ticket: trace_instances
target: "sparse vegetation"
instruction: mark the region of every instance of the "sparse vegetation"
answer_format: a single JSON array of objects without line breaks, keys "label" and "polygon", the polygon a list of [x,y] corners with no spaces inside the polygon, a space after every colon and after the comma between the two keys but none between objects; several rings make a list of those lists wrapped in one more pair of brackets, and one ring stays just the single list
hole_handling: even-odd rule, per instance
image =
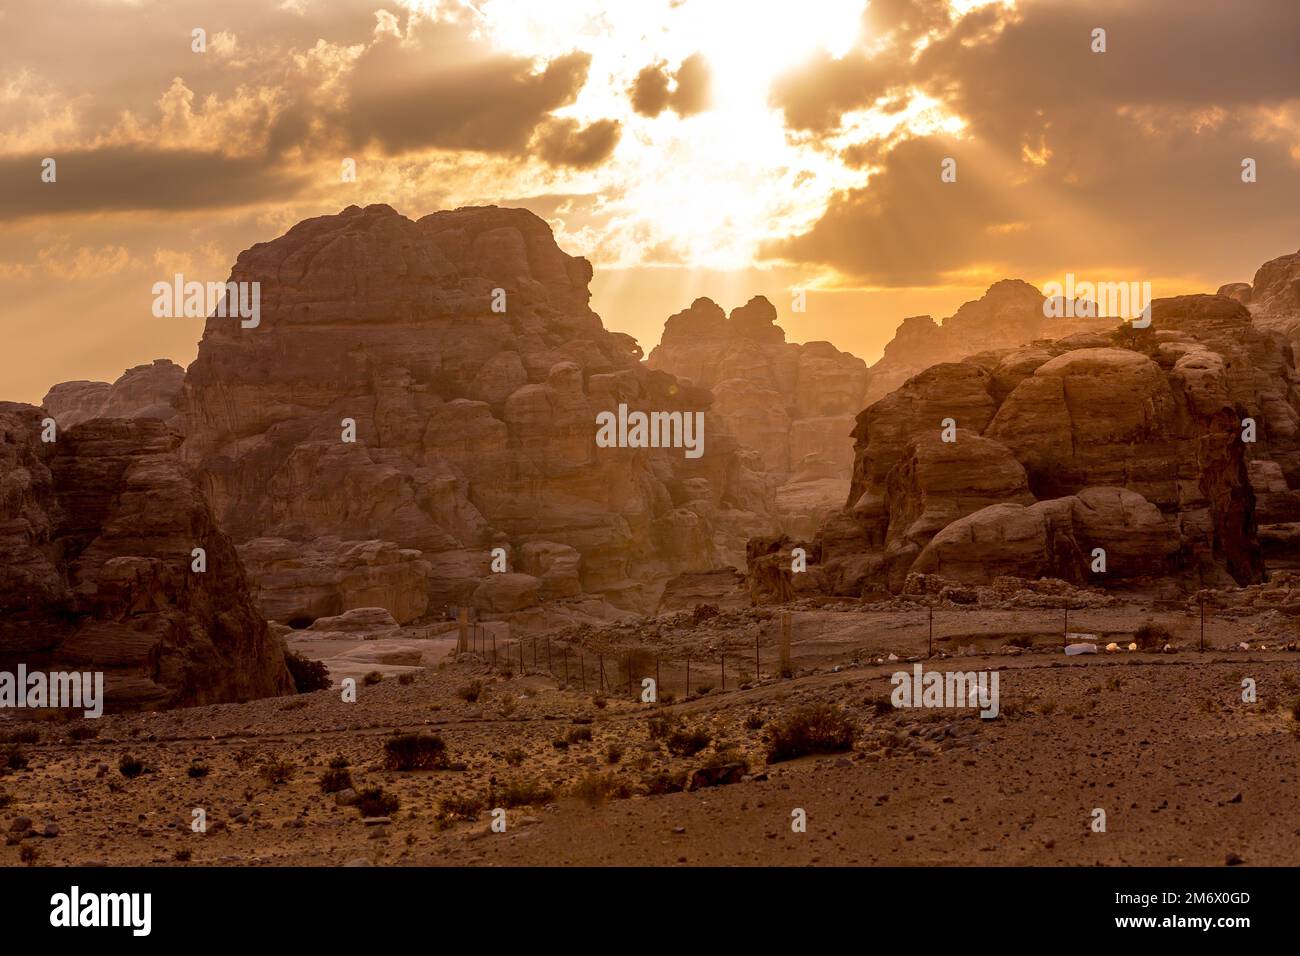
[{"label": "sparse vegetation", "polygon": [[199,762],[193,762],[187,769],[187,774],[190,778],[197,779],[205,777],[210,773],[210,768],[207,764]]},{"label": "sparse vegetation", "polygon": [[1136,629],[1134,639],[1138,646],[1139,650],[1161,650],[1165,644],[1171,642],[1173,637],[1169,630],[1163,625],[1149,618]]},{"label": "sparse vegetation", "polygon": [[192,851],[188,848],[178,848],[174,854],[174,860],[178,862],[189,862],[192,857]]},{"label": "sparse vegetation", "polygon": [[29,843],[21,846],[19,853],[19,860],[26,865],[33,866],[38,860],[40,856],[40,849]]},{"label": "sparse vegetation", "polygon": [[500,790],[495,791],[492,801],[495,806],[500,806],[508,809],[520,806],[543,804],[553,799],[554,795],[553,789],[539,782],[522,779],[507,782]]},{"label": "sparse vegetation", "polygon": [[566,740],[570,744],[589,742],[592,740],[592,732],[589,727],[574,727],[567,733]]},{"label": "sparse vegetation", "polygon": [[608,764],[618,764],[622,758],[624,752],[622,747],[616,743],[610,743],[605,750],[605,757]]},{"label": "sparse vegetation", "polygon": [[29,764],[28,758],[22,748],[17,745],[10,745],[5,747],[0,747],[0,772],[25,770]]},{"label": "sparse vegetation", "polygon": [[145,764],[139,759],[131,755],[123,755],[119,761],[118,768],[121,775],[129,779],[133,779],[145,772]]},{"label": "sparse vegetation", "polygon": [[439,816],[447,821],[464,820],[473,821],[478,819],[478,816],[484,807],[483,800],[471,796],[449,795],[441,799],[439,807]]},{"label": "sparse vegetation", "polygon": [[363,817],[375,817],[390,816],[400,808],[400,800],[394,795],[387,792],[381,787],[371,787],[363,790],[359,793],[355,806]]},{"label": "sparse vegetation", "polygon": [[799,707],[774,724],[767,754],[768,763],[774,763],[807,755],[843,752],[852,749],[858,731],[851,721],[838,707],[821,703]]},{"label": "sparse vegetation", "polygon": [[320,785],[321,791],[326,794],[336,793],[353,787],[349,769],[331,767],[325,771],[321,778]]},{"label": "sparse vegetation", "polygon": [[624,799],[631,796],[631,790],[627,783],[619,779],[617,775],[612,773],[594,773],[586,776],[573,786],[572,794],[584,800],[589,806],[595,806],[611,798]]},{"label": "sparse vegetation", "polygon": [[72,727],[69,731],[69,737],[74,741],[81,741],[98,738],[99,729],[88,723],[83,723]]},{"label": "sparse vegetation", "polygon": [[448,765],[448,756],[445,743],[440,736],[416,733],[398,735],[388,739],[385,744],[385,767],[390,770],[405,771],[445,769]]},{"label": "sparse vegetation", "polygon": [[669,753],[675,756],[684,757],[692,756],[707,747],[711,741],[710,734],[700,729],[675,730],[665,741]]},{"label": "sparse vegetation", "polygon": [[286,649],[285,660],[298,693],[307,693],[330,688],[331,682],[327,666],[322,662],[310,660],[298,651]]},{"label": "sparse vegetation", "polygon": [[32,728],[8,732],[0,735],[0,743],[11,744],[37,744],[40,740],[40,734],[38,730]]},{"label": "sparse vegetation", "polygon": [[457,692],[458,696],[467,702],[472,704],[478,702],[483,695],[484,685],[481,680],[474,680],[459,688]]},{"label": "sparse vegetation", "polygon": [[362,681],[363,686],[373,686],[383,682],[383,674],[376,670],[364,674]]},{"label": "sparse vegetation", "polygon": [[524,762],[525,756],[524,752],[518,748],[513,748],[505,753],[504,760],[509,766],[516,767],[520,766]]},{"label": "sparse vegetation", "polygon": [[398,675],[398,683],[403,686],[409,686],[413,684],[415,679],[415,672],[404,672]]},{"label": "sparse vegetation", "polygon": [[271,786],[277,786],[285,784],[291,780],[296,768],[288,761],[276,758],[270,758],[262,767],[260,772],[263,779]]}]

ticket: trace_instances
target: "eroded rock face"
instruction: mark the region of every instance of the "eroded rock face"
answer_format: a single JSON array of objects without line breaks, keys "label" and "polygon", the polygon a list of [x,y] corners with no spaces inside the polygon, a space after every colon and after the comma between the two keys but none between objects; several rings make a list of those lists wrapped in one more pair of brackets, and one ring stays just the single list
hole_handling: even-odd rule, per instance
[{"label": "eroded rock face", "polygon": [[1039,339],[1056,340],[1080,333],[1106,331],[1118,324],[1117,319],[1078,317],[1049,318],[1044,315],[1044,295],[1032,285],[1021,280],[1001,280],[990,287],[981,299],[966,303],[952,316],[937,324],[930,316],[915,316],[903,320],[880,360],[871,367],[865,404],[869,405],[897,389],[915,375],[936,364],[959,361],[981,352],[1017,348]]},{"label": "eroded rock face", "polygon": [[[383,205],[307,220],[273,241],[241,253],[230,278],[261,283],[261,322],[250,330],[229,319],[211,318],[179,399],[185,459],[195,467],[217,514],[244,553],[277,621],[378,604],[403,622],[478,597],[502,612],[583,591],[651,610],[657,583],[675,573],[741,563],[746,536],[770,521],[772,489],[710,415],[702,457],[687,459],[682,448],[600,448],[595,443],[597,413],[619,408],[688,413],[709,409],[711,394],[644,367],[633,339],[606,331],[588,305],[591,265],[559,250],[545,222],[525,211],[489,207],[440,212],[413,222]],[[364,595],[328,573],[331,555],[359,544],[377,549],[382,560],[364,560]],[[534,574],[512,566],[508,581],[494,581],[488,565],[493,547],[504,547]],[[342,440],[353,425],[356,441]]]},{"label": "eroded rock face", "polygon": [[[1173,578],[1194,585],[1260,581],[1264,566],[1257,526],[1257,490],[1265,496],[1264,512],[1277,521],[1270,540],[1276,552],[1289,548],[1288,523],[1300,520],[1300,503],[1289,489],[1298,445],[1296,377],[1290,350],[1279,334],[1256,328],[1242,303],[1226,296],[1185,296],[1153,302],[1151,329],[1080,334],[930,367],[858,415],[856,455],[847,510],[824,523],[815,542],[832,594],[901,590],[909,573],[934,574],[965,583],[987,583],[999,575],[1058,578],[1075,583],[1135,584]],[[1255,421],[1257,441],[1245,441],[1247,418]],[[1105,552],[1105,572],[1094,569],[1095,549]]]},{"label": "eroded rock face", "polygon": [[168,420],[176,415],[175,400],[180,391],[185,372],[182,367],[167,359],[157,359],[151,364],[129,368],[115,383],[80,381],[63,383],[53,386],[43,400],[43,405],[62,429],[96,418],[150,418]]},{"label": "eroded rock face", "polygon": [[759,295],[727,316],[713,300],[702,298],[667,320],[660,344],[651,352],[646,364],[713,392],[711,416],[720,419],[725,430],[758,454],[758,466],[777,480],[776,507],[784,530],[797,535],[810,533],[828,512],[836,508],[846,491],[845,478],[851,465],[853,417],[862,406],[867,380],[866,363],[826,342],[786,343],[774,306]]},{"label": "eroded rock face", "polygon": [[[161,420],[99,418],[62,431],[54,443],[40,441],[44,411],[27,405],[0,402],[0,656],[9,671],[21,661],[31,670],[103,671],[109,706],[117,709],[213,703],[293,692],[282,650],[250,599],[248,584],[232,543],[218,528],[209,507],[175,453],[179,440]],[[203,548],[206,571],[192,571],[195,548]]]}]

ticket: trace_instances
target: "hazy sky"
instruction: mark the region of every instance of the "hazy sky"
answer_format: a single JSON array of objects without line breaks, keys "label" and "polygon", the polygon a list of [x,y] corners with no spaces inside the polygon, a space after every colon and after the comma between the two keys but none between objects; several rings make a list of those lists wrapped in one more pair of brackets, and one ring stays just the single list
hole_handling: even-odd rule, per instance
[{"label": "hazy sky", "polygon": [[[550,222],[563,249],[594,261],[594,305],[608,328],[632,333],[649,352],[668,316],[705,294],[729,309],[760,292],[771,298],[792,341],[826,338],[872,362],[905,315],[947,315],[999,278],[1150,280],[1156,295],[1205,290],[1250,277],[1262,261],[1300,249],[1300,4],[1292,0],[1021,0],[474,0],[46,0],[0,0],[0,398],[38,402],[52,383],[77,378],[113,380],[127,367],[161,357],[192,360],[203,320],[153,318],[151,285],[178,272],[202,281],[223,280],[240,249],[279,235],[299,219],[381,201],[414,218],[441,208],[488,203],[527,206]],[[807,313],[790,315],[791,287],[810,287]],[[1242,159],[1255,159],[1259,181],[1242,183]],[[57,160],[57,182],[41,182],[43,158]],[[943,159],[956,159],[957,182],[940,181]],[[356,160],[357,182],[341,182],[343,159]],[[1105,53],[1093,52],[1095,28],[1105,29]],[[195,28],[205,30],[206,51],[193,50]]]}]

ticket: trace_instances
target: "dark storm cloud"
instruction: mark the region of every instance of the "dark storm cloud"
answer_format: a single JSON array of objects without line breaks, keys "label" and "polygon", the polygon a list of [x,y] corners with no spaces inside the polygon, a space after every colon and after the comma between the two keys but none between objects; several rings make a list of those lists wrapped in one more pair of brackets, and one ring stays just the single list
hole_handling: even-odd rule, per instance
[{"label": "dark storm cloud", "polygon": [[[139,210],[169,211],[234,207],[291,196],[306,185],[307,177],[269,168],[262,160],[251,158],[229,158],[212,153],[189,150],[160,150],[136,147],[114,147],[100,149],[0,157],[0,221],[52,214]],[[42,161],[47,154],[56,161],[57,181],[50,183],[41,181]]]},{"label": "dark storm cloud", "polygon": [[[791,127],[831,133],[845,111],[866,106],[902,83],[937,97],[969,124],[966,138],[940,147],[931,139],[902,143],[864,190],[841,194],[810,232],[767,251],[782,256],[829,265],[882,286],[940,282],[943,273],[1001,261],[1027,272],[1076,263],[1130,261],[1140,268],[1174,275],[1225,259],[1224,250],[1252,246],[1242,259],[1280,254],[1300,244],[1300,221],[1292,197],[1300,191],[1295,132],[1300,87],[1294,65],[1300,50],[1300,4],[1271,0],[1228,5],[1197,0],[1151,0],[1139,4],[1030,2],[1014,13],[991,7],[969,14],[928,46],[913,65],[887,51],[881,59],[888,69],[872,72],[862,60],[823,61],[805,77],[789,77],[777,89]],[[915,14],[924,6],[899,0],[891,10],[874,7],[908,29],[935,21]],[[945,153],[959,159],[958,183],[940,183],[937,162]],[[1239,165],[1245,156],[1259,162],[1260,182],[1242,184]],[[845,158],[858,163],[877,158],[881,143],[851,148]],[[1106,28],[1107,53],[1091,53],[1091,31]]]}]

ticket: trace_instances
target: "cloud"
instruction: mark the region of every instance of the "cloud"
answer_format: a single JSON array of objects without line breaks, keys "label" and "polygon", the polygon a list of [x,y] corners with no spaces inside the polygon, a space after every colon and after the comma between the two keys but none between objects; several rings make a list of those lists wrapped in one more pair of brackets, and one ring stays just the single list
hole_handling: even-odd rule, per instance
[{"label": "cloud", "polygon": [[630,90],[631,105],[636,113],[652,118],[669,109],[684,117],[703,112],[709,108],[712,80],[711,70],[703,54],[696,53],[683,59],[675,73],[668,71],[666,63],[653,64],[640,70]]},{"label": "cloud", "polygon": [[[1300,34],[1300,6],[1285,0],[1264,0],[1230,11],[1206,0],[1154,0],[1132,5],[1103,0],[1084,8],[1051,0],[1028,0],[1017,9],[987,6],[951,22],[926,3],[878,0],[870,9],[896,32],[893,44],[875,55],[853,54],[839,62],[822,56],[775,86],[773,102],[785,110],[787,125],[840,152],[843,161],[874,171],[866,187],[839,193],[810,231],[764,250],[777,258],[831,266],[857,281],[884,286],[931,284],[980,271],[1003,270],[1020,275],[1118,263],[1146,275],[1184,275],[1198,263],[1231,263],[1236,270],[1296,246],[1300,215],[1288,197],[1300,193],[1300,158],[1292,150],[1300,135],[1300,85],[1294,81],[1294,37]],[[842,143],[846,115],[899,92],[931,97],[966,124],[960,138],[942,139],[923,129],[903,134],[911,139]],[[1267,172],[1255,185],[1241,183],[1240,162],[1249,155]],[[946,154],[959,160],[958,183],[940,183],[937,162]],[[1091,52],[1091,33],[1101,23],[1107,29],[1107,53]]]},{"label": "cloud", "polygon": [[577,121],[570,119],[557,119],[549,122],[541,129],[534,145],[543,159],[550,165],[586,169],[598,165],[610,156],[618,142],[621,134],[621,124],[615,120],[600,120],[581,128]]},{"label": "cloud", "polygon": [[308,183],[306,175],[273,169],[258,157],[227,157],[216,153],[193,150],[162,150],[131,146],[55,153],[57,180],[51,184],[41,181],[41,154],[0,156],[0,221],[55,214],[142,210],[219,209],[261,202],[281,201],[298,193]]}]

